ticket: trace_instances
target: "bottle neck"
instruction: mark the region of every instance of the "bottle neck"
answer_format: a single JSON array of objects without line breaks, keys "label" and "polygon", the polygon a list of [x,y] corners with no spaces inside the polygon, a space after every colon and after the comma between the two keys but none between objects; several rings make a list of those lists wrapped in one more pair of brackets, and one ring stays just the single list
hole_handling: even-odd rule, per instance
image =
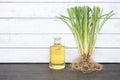
[{"label": "bottle neck", "polygon": [[54,38],[54,45],[60,45],[61,44],[60,40],[62,39],[60,38]]}]

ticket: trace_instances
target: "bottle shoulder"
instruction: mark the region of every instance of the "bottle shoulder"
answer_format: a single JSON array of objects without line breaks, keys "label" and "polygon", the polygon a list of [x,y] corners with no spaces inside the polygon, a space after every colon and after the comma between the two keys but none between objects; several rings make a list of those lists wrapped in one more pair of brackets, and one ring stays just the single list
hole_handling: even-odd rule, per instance
[{"label": "bottle shoulder", "polygon": [[65,46],[63,45],[54,45],[50,46],[51,48],[54,47],[61,47],[65,48]]}]

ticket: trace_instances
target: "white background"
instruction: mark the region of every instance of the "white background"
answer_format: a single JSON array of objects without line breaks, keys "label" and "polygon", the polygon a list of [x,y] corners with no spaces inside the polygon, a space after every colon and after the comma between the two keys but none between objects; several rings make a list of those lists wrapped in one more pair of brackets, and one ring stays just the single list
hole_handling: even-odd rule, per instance
[{"label": "white background", "polygon": [[49,46],[53,44],[53,37],[57,36],[58,37],[62,37],[62,44],[66,46],[66,62],[71,62],[77,55],[78,57],[78,53],[74,39],[68,27],[62,22],[56,18],[57,15],[58,17],[60,13],[66,15],[66,8],[79,5],[81,6],[86,5],[93,7],[91,6],[98,6],[104,9],[103,13],[106,13],[112,10],[114,10],[115,14],[112,18],[108,20],[108,21],[103,27],[98,37],[96,48],[95,52],[92,57],[98,62],[105,63],[120,63],[120,0],[0,0],[0,63],[45,63],[49,62]]}]

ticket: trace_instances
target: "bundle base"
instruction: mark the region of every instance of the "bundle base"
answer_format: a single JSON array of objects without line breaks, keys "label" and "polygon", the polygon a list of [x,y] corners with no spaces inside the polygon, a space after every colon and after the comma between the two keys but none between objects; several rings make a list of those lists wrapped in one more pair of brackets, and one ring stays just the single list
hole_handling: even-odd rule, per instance
[{"label": "bundle base", "polygon": [[81,72],[86,73],[97,71],[101,71],[103,69],[103,65],[99,64],[94,61],[88,56],[85,56],[83,55],[77,58],[70,64],[71,70],[83,71]]}]

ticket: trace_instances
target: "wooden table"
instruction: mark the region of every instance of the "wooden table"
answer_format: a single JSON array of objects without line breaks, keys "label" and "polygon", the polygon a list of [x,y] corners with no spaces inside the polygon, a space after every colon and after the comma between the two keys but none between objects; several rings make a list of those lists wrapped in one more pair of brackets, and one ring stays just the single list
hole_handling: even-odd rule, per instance
[{"label": "wooden table", "polygon": [[86,74],[82,73],[78,71],[70,71],[69,66],[68,68],[68,64],[67,63],[66,69],[57,71],[49,69],[48,66],[48,64],[0,64],[0,80],[120,80],[120,64],[104,64],[104,67],[103,71],[99,72],[92,73]]}]

